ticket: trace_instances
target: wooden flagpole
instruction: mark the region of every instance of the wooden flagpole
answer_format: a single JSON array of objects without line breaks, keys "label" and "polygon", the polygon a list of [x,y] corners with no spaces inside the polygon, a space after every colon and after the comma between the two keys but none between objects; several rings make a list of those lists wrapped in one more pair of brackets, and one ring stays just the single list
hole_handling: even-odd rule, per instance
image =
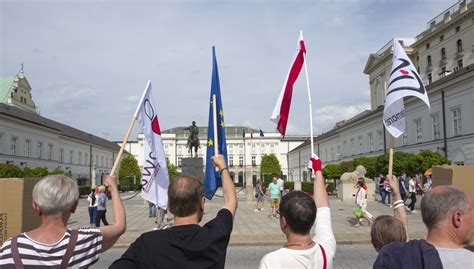
[{"label": "wooden flagpole", "polygon": [[[214,144],[214,156],[217,156],[218,154],[218,142],[217,123],[217,111],[216,96],[214,93],[212,97],[213,111],[213,118]],[[216,171],[220,170],[217,167],[216,166]]]},{"label": "wooden flagpole", "polygon": [[[304,61],[305,70],[307,87],[308,97],[309,108],[310,118],[310,130],[311,150],[311,154],[310,158],[313,158],[314,154],[313,127],[312,108],[312,104],[311,97],[309,80],[308,73],[307,64],[306,55],[303,51]],[[303,39],[303,34],[301,29],[300,31],[300,34]]]},{"label": "wooden flagpole", "polygon": [[394,138],[390,133],[390,141],[389,160],[388,175],[390,179],[393,174],[393,163],[394,145]]},{"label": "wooden flagpole", "polygon": [[117,168],[118,164],[123,153],[123,151],[128,141],[129,136],[136,120],[135,117],[132,117],[128,129],[126,133],[120,149],[115,159],[114,164],[110,172],[110,176],[114,176],[116,168]]}]

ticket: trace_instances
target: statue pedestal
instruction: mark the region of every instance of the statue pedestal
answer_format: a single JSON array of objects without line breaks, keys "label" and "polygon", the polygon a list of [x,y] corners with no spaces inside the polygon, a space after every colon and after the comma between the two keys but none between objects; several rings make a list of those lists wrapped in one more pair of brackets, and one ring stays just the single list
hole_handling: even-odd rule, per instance
[{"label": "statue pedestal", "polygon": [[[355,183],[349,182],[342,182],[342,180],[338,186],[337,193],[337,198],[342,200],[343,201],[355,201],[355,196],[352,196],[357,192],[357,188],[354,188]],[[372,180],[372,182],[366,182],[367,189],[368,201],[374,201],[375,197],[375,184]]]},{"label": "statue pedestal", "polygon": [[255,188],[251,185],[253,184],[246,184],[245,191],[246,189],[246,198],[247,202],[252,202],[256,200],[255,195]]},{"label": "statue pedestal", "polygon": [[302,185],[300,180],[295,180],[294,183],[294,190],[297,191],[301,191],[302,189]]},{"label": "statue pedestal", "polygon": [[191,175],[197,177],[202,183],[204,179],[204,173],[203,158],[199,157],[200,158],[183,158],[182,161],[182,175]]}]

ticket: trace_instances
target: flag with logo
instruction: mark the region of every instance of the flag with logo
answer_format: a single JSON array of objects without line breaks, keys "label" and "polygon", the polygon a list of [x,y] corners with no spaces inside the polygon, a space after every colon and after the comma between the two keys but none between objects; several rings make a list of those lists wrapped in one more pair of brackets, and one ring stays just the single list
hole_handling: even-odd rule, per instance
[{"label": "flag with logo", "polygon": [[285,82],[278,98],[271,117],[271,120],[277,124],[277,131],[281,133],[283,137],[285,136],[287,124],[291,103],[292,96],[293,86],[299,75],[303,65],[304,61],[304,55],[306,51],[302,34],[301,32],[298,40],[296,52],[294,57],[293,62],[287,75]]},{"label": "flag with logo", "polygon": [[156,112],[156,108],[153,101],[151,81],[148,82],[134,116],[137,120],[141,129],[145,137],[144,150],[144,159],[141,184],[141,195],[144,199],[149,201],[164,209],[167,209],[167,202],[168,198],[167,193],[169,183],[169,179],[166,160],[163,145],[160,128]]},{"label": "flag with logo", "polygon": [[405,112],[403,98],[409,96],[413,96],[422,100],[428,107],[430,110],[430,105],[427,93],[422,81],[413,64],[398,41],[394,39],[394,46],[393,59],[391,72],[389,78],[388,86],[385,99],[383,118],[383,123],[392,136],[396,138],[405,132],[406,125]]},{"label": "flag with logo", "polygon": [[212,163],[211,158],[215,153],[214,145],[213,104],[212,105],[213,95],[216,95],[217,127],[218,154],[223,155],[226,163],[227,163],[227,152],[225,132],[224,114],[222,105],[220,87],[217,62],[215,52],[215,47],[212,48],[213,58],[212,76],[209,107],[208,135],[206,157],[206,172],[204,184],[205,190],[205,197],[210,200],[214,195],[217,189],[222,186],[222,183],[219,171],[216,171]]}]

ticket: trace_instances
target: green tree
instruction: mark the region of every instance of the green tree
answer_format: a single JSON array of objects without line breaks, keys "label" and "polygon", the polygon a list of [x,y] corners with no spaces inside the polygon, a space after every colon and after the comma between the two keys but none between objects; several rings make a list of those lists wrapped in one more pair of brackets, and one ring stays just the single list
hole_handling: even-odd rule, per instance
[{"label": "green tree", "polygon": [[17,166],[13,164],[0,164],[0,178],[19,178],[23,177],[23,171]]},{"label": "green tree", "polygon": [[264,154],[261,159],[260,172],[261,178],[265,184],[270,182],[272,176],[280,176],[281,174],[281,166],[275,154],[269,154],[271,155]]},{"label": "green tree", "polygon": [[141,182],[141,172],[136,159],[131,155],[126,155],[121,161],[119,170],[118,175],[119,173],[119,181],[121,190],[126,191],[133,189],[134,189],[133,185],[133,181],[130,180],[130,177],[135,177],[135,181],[137,182]]},{"label": "green tree", "polygon": [[414,157],[414,169],[413,169],[415,173],[424,173],[427,169],[433,167],[431,166],[436,165],[451,164],[451,162],[445,157],[436,152],[431,151],[427,150],[417,154]]},{"label": "green tree", "polygon": [[355,167],[353,162],[351,161],[344,161],[346,162],[341,162],[340,164],[342,172],[343,173],[347,172],[351,172],[355,170]]},{"label": "green tree", "polygon": [[342,169],[340,165],[338,164],[328,164],[323,168],[322,172],[325,179],[339,179],[342,174]]},{"label": "green tree", "polygon": [[170,180],[174,180],[177,177],[178,173],[175,165],[174,165],[170,162],[167,160],[167,166],[169,177]]},{"label": "green tree", "polygon": [[366,177],[371,178],[373,178],[378,175],[377,172],[376,166],[377,162],[377,157],[358,157],[360,158],[356,158],[353,160],[353,164],[356,168],[359,165],[363,165],[367,172],[366,174]]},{"label": "green tree", "polygon": [[[403,152],[398,151],[394,153],[393,160],[393,175],[399,175],[404,172],[410,175],[414,174],[415,163],[415,158],[414,154]],[[376,169],[377,173],[381,173],[385,175],[388,174],[389,153],[377,157]]]},{"label": "green tree", "polygon": [[48,175],[65,175],[68,173],[64,171],[59,169],[55,169],[55,170],[50,171],[49,170]]},{"label": "green tree", "polygon": [[23,170],[23,177],[27,178],[28,177],[43,177],[48,175],[48,171],[46,167],[38,167],[31,169],[32,168],[25,167]]}]

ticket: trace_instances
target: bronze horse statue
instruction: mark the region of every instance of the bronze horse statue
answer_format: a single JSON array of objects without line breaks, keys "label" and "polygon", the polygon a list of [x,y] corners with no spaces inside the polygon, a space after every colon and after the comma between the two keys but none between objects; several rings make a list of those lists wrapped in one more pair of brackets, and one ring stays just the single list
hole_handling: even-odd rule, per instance
[{"label": "bronze horse statue", "polygon": [[188,154],[189,153],[191,157],[193,157],[192,150],[194,147],[194,153],[195,153],[194,157],[198,157],[198,147],[200,146],[199,135],[199,131],[195,121],[193,121],[191,126],[187,128],[182,129],[191,131],[187,141]]}]

